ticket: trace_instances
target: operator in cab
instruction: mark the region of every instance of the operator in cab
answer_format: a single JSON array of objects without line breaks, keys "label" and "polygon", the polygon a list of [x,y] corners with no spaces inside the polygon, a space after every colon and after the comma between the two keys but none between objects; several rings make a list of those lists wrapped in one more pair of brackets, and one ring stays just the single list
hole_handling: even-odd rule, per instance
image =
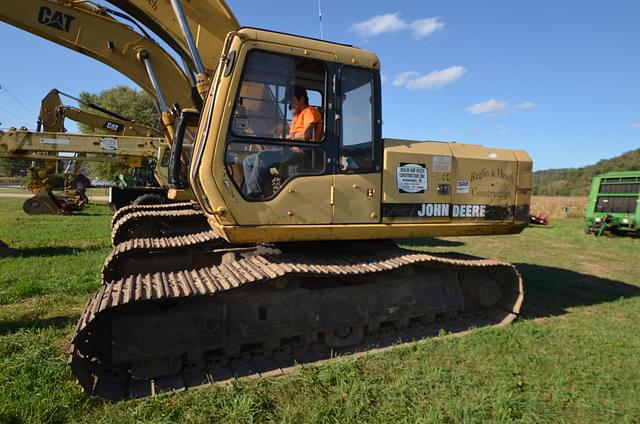
[{"label": "operator in cab", "polygon": [[318,142],[322,137],[322,117],[319,111],[314,107],[309,105],[309,100],[307,92],[305,88],[298,85],[293,87],[293,94],[290,99],[289,107],[293,112],[293,117],[287,138],[292,140],[305,141],[311,141]]},{"label": "operator in cab", "polygon": [[[296,141],[317,142],[321,140],[323,133],[322,114],[314,107],[309,105],[307,90],[303,86],[295,85],[291,91],[289,101],[289,109],[293,111],[292,121],[286,139]],[[291,146],[276,150],[266,150],[247,156],[243,162],[243,170],[245,178],[244,190],[245,194],[250,197],[259,198],[263,196],[263,185],[268,176],[272,167],[292,159],[293,154],[302,152],[301,147]]]}]

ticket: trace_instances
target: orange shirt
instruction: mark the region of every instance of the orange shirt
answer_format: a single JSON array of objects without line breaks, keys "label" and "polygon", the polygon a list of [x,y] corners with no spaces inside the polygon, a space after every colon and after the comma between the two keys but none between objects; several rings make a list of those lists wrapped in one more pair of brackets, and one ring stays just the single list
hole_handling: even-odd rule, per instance
[{"label": "orange shirt", "polygon": [[322,122],[321,124],[322,117],[319,111],[315,108],[311,106],[306,106],[300,113],[293,115],[289,135],[292,136],[296,133],[303,131],[311,124],[315,124],[315,136],[311,141],[319,141],[322,137]]}]

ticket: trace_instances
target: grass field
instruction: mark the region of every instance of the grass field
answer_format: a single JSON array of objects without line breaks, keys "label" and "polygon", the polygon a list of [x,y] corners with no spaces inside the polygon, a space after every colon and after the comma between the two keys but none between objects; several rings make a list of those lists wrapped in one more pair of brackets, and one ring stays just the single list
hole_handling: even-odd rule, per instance
[{"label": "grass field", "polygon": [[[14,188],[0,187],[0,194],[8,194],[6,195],[17,194],[27,195],[31,194],[30,190],[23,188]],[[108,196],[108,192],[106,188],[90,188],[86,190],[86,195],[90,197],[95,196],[99,196],[101,197]]]},{"label": "grass field", "polygon": [[115,404],[87,397],[74,382],[64,356],[76,321],[86,301],[99,285],[98,275],[104,258],[109,253],[110,211],[104,206],[92,205],[74,216],[27,216],[21,212],[22,199],[0,199],[0,238],[18,250],[17,256],[0,259],[0,423],[25,422],[284,422],[289,423],[322,422],[338,423],[377,422],[640,422],[640,239],[596,238],[583,234],[580,220],[553,220],[549,227],[528,228],[522,235],[468,238],[429,239],[400,242],[410,248],[437,252],[454,251],[514,262],[524,276],[526,293],[522,319],[507,328],[479,329],[464,337],[445,337],[382,353],[304,369],[280,378],[242,381],[223,387],[210,387],[143,400],[128,401]]}]

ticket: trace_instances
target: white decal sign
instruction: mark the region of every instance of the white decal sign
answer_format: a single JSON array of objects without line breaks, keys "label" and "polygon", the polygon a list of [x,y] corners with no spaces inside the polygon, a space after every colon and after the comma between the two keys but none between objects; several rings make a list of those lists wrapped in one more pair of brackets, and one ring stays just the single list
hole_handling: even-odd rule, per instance
[{"label": "white decal sign", "polygon": [[66,145],[70,143],[70,139],[60,138],[46,138],[42,137],[41,139],[40,137],[40,143],[43,144],[51,144],[62,145]]},{"label": "white decal sign", "polygon": [[432,172],[439,173],[451,173],[451,156],[434,156],[432,160]]},{"label": "white decal sign", "polygon": [[469,193],[470,183],[469,181],[457,181],[456,188],[456,192],[459,194],[467,194]]},{"label": "white decal sign", "polygon": [[428,185],[427,176],[427,170],[424,164],[401,164],[397,169],[397,184],[398,190],[402,193],[422,193],[426,190]]},{"label": "white decal sign", "polygon": [[109,137],[102,137],[104,138],[100,138],[100,148],[104,150],[117,150],[118,146],[117,141],[117,139]]}]

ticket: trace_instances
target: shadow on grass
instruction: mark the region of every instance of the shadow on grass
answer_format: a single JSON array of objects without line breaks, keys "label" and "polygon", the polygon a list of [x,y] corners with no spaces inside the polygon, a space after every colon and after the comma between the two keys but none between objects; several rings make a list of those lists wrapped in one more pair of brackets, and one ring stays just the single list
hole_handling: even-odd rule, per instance
[{"label": "shadow on grass", "polygon": [[4,335],[24,329],[32,329],[36,330],[38,329],[53,328],[57,329],[61,328],[65,328],[72,324],[75,324],[78,320],[78,316],[60,316],[51,318],[41,319],[36,318],[32,319],[2,320],[0,320],[0,336]]},{"label": "shadow on grass", "polygon": [[24,258],[35,257],[61,256],[64,255],[74,255],[85,252],[95,252],[103,249],[103,246],[74,247],[56,246],[42,246],[44,247],[39,247],[15,249],[14,250],[11,256]]},{"label": "shadow on grass", "polygon": [[453,247],[464,246],[465,242],[447,240],[436,238],[418,238],[414,239],[398,239],[394,241],[401,246],[409,248],[416,247]]},{"label": "shadow on grass", "polygon": [[93,212],[81,211],[77,211],[72,213],[72,216],[106,216],[110,214],[107,212]]},{"label": "shadow on grass", "polygon": [[635,297],[640,295],[640,287],[622,282],[587,274],[583,274],[566,269],[521,263],[514,264],[522,275],[524,280],[525,297],[522,312],[522,318],[534,318],[546,316],[559,315],[567,313],[567,308],[592,305],[613,301],[623,298]]}]

